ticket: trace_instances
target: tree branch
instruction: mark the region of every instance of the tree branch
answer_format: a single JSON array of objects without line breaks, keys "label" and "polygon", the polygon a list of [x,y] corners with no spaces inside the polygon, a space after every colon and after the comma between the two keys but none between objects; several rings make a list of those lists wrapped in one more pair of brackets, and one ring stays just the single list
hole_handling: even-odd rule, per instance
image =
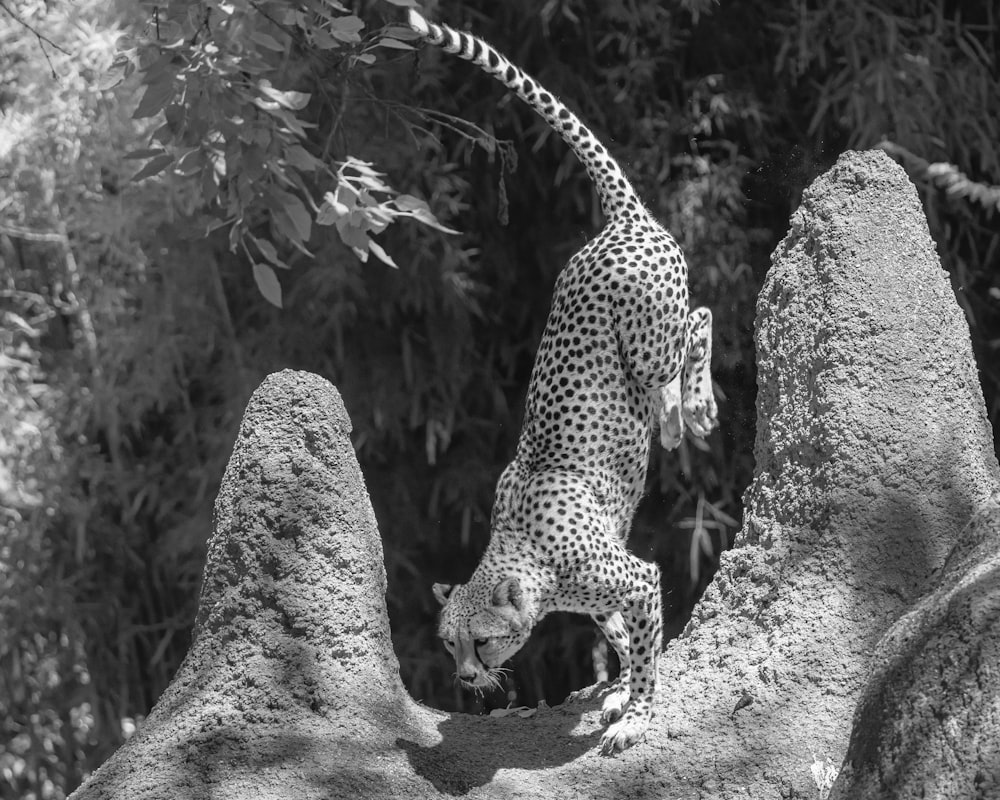
[{"label": "tree branch", "polygon": [[58,79],[58,75],[49,55],[45,49],[45,43],[66,55],[71,55],[71,53],[40,32],[24,19],[19,16],[4,0],[0,0],[0,8],[19,24],[35,36],[41,50],[46,59],[54,79]]}]

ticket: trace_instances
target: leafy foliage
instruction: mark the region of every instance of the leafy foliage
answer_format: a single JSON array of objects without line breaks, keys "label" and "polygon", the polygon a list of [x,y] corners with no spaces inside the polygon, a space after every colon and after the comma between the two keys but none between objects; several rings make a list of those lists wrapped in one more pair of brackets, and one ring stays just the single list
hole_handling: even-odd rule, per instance
[{"label": "leafy foliage", "polygon": [[[0,336],[0,494],[5,516],[0,571],[0,797],[63,796],[128,734],[167,684],[186,648],[216,488],[245,402],[265,373],[290,366],[318,372],[336,383],[352,416],[355,442],[385,541],[389,609],[403,677],[414,696],[438,706],[470,710],[559,700],[608,662],[591,623],[566,617],[548,619],[518,659],[507,692],[478,703],[446,680],[453,668],[434,636],[435,605],[428,584],[467,578],[485,545],[493,485],[514,448],[527,380],[558,268],[601,223],[591,186],[568,150],[538,118],[471,66],[434,50],[415,52],[395,2],[181,0],[143,6],[24,1],[0,6]],[[715,312],[715,371],[724,419],[718,435],[654,456],[648,495],[634,526],[633,549],[664,568],[669,631],[678,632],[740,522],[740,497],[752,473],[754,366],[751,334],[756,290],[802,188],[846,147],[883,146],[911,171],[971,327],[994,425],[1000,409],[1000,290],[996,282],[997,127],[995,25],[988,18],[958,17],[943,0],[825,4],[744,2],[719,13],[711,0],[530,3],[477,1],[445,5],[435,16],[482,33],[569,102],[617,154],[650,207],[679,238],[689,258],[694,299]]]},{"label": "leafy foliage", "polygon": [[[232,251],[239,247],[251,262],[257,286],[271,303],[281,307],[281,289],[273,268],[289,269],[272,243],[291,245],[308,257],[314,212],[320,225],[335,223],[342,240],[364,261],[370,253],[393,266],[392,260],[369,234],[378,233],[400,215],[439,227],[425,203],[406,195],[392,208],[374,196],[394,194],[369,165],[348,154],[335,172],[327,163],[331,142],[326,141],[320,158],[311,151],[308,131],[317,127],[305,114],[313,93],[278,87],[301,82],[308,73],[333,73],[344,103],[355,72],[375,63],[374,49],[409,50],[412,33],[402,25],[384,26],[373,35],[363,35],[365,23],[341,4],[324,0],[299,2],[240,0],[204,3],[178,0],[155,8],[144,37],[123,40],[106,87],[110,88],[138,71],[145,90],[132,118],[143,119],[163,115],[163,123],[151,133],[149,146],[131,152],[126,158],[149,159],[131,180],[143,180],[169,169],[200,187],[208,231],[226,226]],[[326,192],[320,209],[312,195],[332,179],[335,188]],[[270,222],[266,237],[256,238],[251,232],[266,217]],[[396,0],[396,5],[413,5],[403,0]]]}]

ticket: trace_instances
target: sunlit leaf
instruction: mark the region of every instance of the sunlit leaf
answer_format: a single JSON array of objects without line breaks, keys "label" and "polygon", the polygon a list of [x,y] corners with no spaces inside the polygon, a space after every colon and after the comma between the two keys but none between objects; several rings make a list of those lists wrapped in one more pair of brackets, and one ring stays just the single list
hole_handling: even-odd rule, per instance
[{"label": "sunlit leaf", "polygon": [[427,208],[417,208],[407,212],[408,215],[428,226],[449,234],[458,234],[459,232],[453,229],[447,227],[440,223],[432,213]]},{"label": "sunlit leaf", "polygon": [[332,193],[328,192],[325,196],[324,201],[316,217],[316,223],[322,225],[328,225],[332,224],[342,217],[346,216],[350,214],[350,209],[344,204],[339,201]]},{"label": "sunlit leaf", "polygon": [[395,262],[377,242],[370,240],[369,243],[369,248],[372,253],[383,262],[391,267],[398,269],[398,265]]},{"label": "sunlit leaf", "polygon": [[105,91],[114,88],[123,82],[126,76],[125,65],[114,64],[112,68],[101,77],[97,87],[101,91]]},{"label": "sunlit leaf", "polygon": [[367,252],[369,246],[370,240],[366,232],[360,227],[351,225],[349,219],[345,218],[341,218],[336,221],[336,228],[343,242],[349,246]]},{"label": "sunlit leaf", "polygon": [[255,263],[252,265],[253,271],[253,275],[258,288],[266,300],[279,308],[282,308],[282,292],[280,283],[274,271],[270,266],[260,263]]},{"label": "sunlit leaf", "polygon": [[308,104],[311,94],[294,91],[283,91],[273,88],[268,81],[261,81],[258,88],[266,97],[286,108],[292,110],[300,110]]}]

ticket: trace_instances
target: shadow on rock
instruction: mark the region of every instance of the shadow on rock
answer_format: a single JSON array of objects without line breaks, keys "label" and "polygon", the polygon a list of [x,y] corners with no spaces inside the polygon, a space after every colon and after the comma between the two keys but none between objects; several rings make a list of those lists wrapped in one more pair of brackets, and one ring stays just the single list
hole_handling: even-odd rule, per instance
[{"label": "shadow on rock", "polygon": [[414,772],[431,782],[442,793],[460,796],[491,782],[499,770],[543,770],[563,765],[597,749],[604,729],[600,724],[590,732],[579,732],[581,714],[557,710],[539,712],[541,716],[523,719],[515,714],[505,717],[474,717],[462,714],[453,714],[438,725],[441,742],[430,747],[402,738],[396,739],[396,746],[406,753]]}]

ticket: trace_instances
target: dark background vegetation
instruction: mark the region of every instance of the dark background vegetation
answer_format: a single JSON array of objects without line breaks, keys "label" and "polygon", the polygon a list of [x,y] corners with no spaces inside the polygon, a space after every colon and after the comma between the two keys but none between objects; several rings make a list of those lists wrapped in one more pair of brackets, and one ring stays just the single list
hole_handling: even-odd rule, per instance
[{"label": "dark background vegetation", "polygon": [[[592,623],[561,615],[545,621],[515,663],[506,693],[480,700],[455,689],[450,659],[436,639],[432,581],[464,581],[485,546],[493,484],[514,449],[526,384],[557,270],[602,223],[591,186],[564,144],[530,111],[469,64],[439,52],[372,43],[395,35],[405,2],[356,2],[349,10],[310,0],[296,25],[275,25],[277,2],[233,2],[231,15],[179,0],[163,4],[6,0],[0,6],[0,630],[0,797],[63,797],[139,724],[175,671],[189,644],[213,502],[248,395],[268,372],[289,367],[317,372],[338,385],[354,423],[354,440],[384,539],[390,618],[403,679],[415,697],[439,708],[469,710],[559,700],[603,673],[603,653]],[[803,188],[845,149],[882,146],[908,169],[924,202],[932,233],[970,326],[991,421],[1000,419],[1000,279],[998,253],[1000,35],[992,4],[921,0],[610,1],[425,2],[427,16],[481,33],[573,106],[623,162],[650,208],[677,236],[689,258],[693,299],[716,316],[714,365],[722,427],[704,443],[687,440],[676,453],[655,452],[632,548],[663,566],[669,633],[677,634],[739,524],[741,495],[752,474],[755,381],[752,332],[757,289]],[[322,197],[338,164],[351,157],[371,162],[395,190],[423,199],[451,235],[415,219],[397,219],[376,239],[399,267],[352,254],[335,226],[303,228],[294,197]],[[252,86],[263,75],[278,88],[312,95],[300,108],[263,113]],[[225,149],[225,175],[206,154],[235,118],[243,128]],[[274,275],[281,285],[282,310],[263,298]],[[111,65],[116,50],[130,51],[140,70]],[[366,230],[379,194],[355,218]],[[213,45],[229,59],[198,61]],[[128,181],[145,162],[155,177]],[[350,36],[352,12],[366,27]]]}]

